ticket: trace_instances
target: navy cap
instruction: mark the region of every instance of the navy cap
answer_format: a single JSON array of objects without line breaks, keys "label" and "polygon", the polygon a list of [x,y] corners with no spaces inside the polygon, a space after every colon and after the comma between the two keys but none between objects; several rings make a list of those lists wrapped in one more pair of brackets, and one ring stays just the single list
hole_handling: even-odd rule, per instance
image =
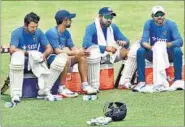
[{"label": "navy cap", "polygon": [[56,13],[55,18],[56,20],[60,20],[65,18],[69,18],[70,19],[76,17],[76,14],[74,13],[70,13],[66,10],[60,10]]},{"label": "navy cap", "polygon": [[111,15],[116,16],[116,12],[115,14],[112,9],[109,7],[104,7],[99,10],[99,14],[106,15]]}]

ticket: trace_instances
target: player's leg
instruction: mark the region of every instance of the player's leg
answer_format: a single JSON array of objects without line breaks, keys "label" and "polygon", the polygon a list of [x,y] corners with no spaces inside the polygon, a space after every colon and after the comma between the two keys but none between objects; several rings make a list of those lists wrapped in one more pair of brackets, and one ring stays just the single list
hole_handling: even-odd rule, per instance
[{"label": "player's leg", "polygon": [[72,66],[77,63],[78,63],[78,67],[81,78],[82,83],[82,87],[83,91],[87,92],[89,94],[93,93],[97,93],[97,90],[96,90],[90,86],[90,83],[88,83],[88,68],[87,61],[86,57],[78,56],[72,56],[71,59],[71,66]]},{"label": "player's leg", "polygon": [[[45,78],[45,86],[43,91],[42,90],[40,90],[38,94],[45,94],[47,95],[49,100],[52,101],[53,101],[54,97],[53,99],[53,96],[51,96],[51,91],[50,91],[52,87],[58,78],[62,71],[63,71],[67,61],[68,57],[66,53],[60,53],[62,54],[58,54],[53,61],[50,66],[50,74],[46,77]],[[41,93],[43,92],[44,92],[45,93]]]},{"label": "player's leg", "polygon": [[20,51],[16,51],[18,52],[13,53],[11,57],[10,66],[10,74],[9,72],[10,80],[10,93],[12,100],[12,101],[17,102],[21,101],[20,100],[21,95],[22,97],[22,91],[24,70],[24,61],[25,55],[24,57],[24,52]]},{"label": "player's leg", "polygon": [[166,50],[168,51],[169,61],[174,63],[174,78],[175,76],[174,81],[179,80],[183,79],[182,78],[182,52],[180,48],[178,47],[175,48],[171,49],[173,48]]},{"label": "player's leg", "polygon": [[173,53],[174,57],[173,55],[174,61],[174,73],[175,79],[173,80],[181,80],[182,78],[182,74],[181,76],[182,72],[182,52],[180,48],[178,47],[177,47],[173,49]]},{"label": "player's leg", "polygon": [[122,60],[128,55],[129,49],[123,48],[121,48],[120,51],[120,55],[118,59]]},{"label": "player's leg", "polygon": [[135,72],[136,72],[137,65],[136,60],[136,53],[138,49],[140,46],[138,46],[138,42],[135,43],[135,44],[131,46],[130,50],[129,50],[127,59],[125,60],[124,67],[121,73],[122,73],[121,76],[120,82],[119,83],[120,87],[123,87],[128,89],[131,88],[131,81]]},{"label": "player's leg", "polygon": [[88,81],[90,86],[98,92],[100,87],[100,69],[101,53],[99,47],[100,46],[94,45],[92,46],[87,49],[90,53],[91,54],[87,57],[88,69]]},{"label": "player's leg", "polygon": [[67,74],[70,66],[71,66],[71,56],[69,56],[68,60],[64,69],[60,76],[60,85],[58,91],[58,93],[64,97],[77,97],[78,95],[78,93],[74,92],[73,92],[67,88],[65,87],[66,79]]},{"label": "player's leg", "polygon": [[138,82],[139,82],[137,86],[132,89],[134,90],[132,91],[137,92],[141,89],[146,86],[145,79],[145,59],[147,56],[148,60],[150,60],[151,62],[152,58],[152,51],[150,50],[148,50],[142,47],[140,47],[137,51],[136,62],[137,60],[137,66],[138,78]]}]

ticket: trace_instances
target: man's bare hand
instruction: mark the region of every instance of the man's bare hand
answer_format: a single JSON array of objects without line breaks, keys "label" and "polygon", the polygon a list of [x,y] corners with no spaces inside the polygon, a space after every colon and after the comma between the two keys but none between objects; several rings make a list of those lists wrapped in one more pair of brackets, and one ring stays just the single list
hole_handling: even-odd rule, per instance
[{"label": "man's bare hand", "polygon": [[112,46],[106,46],[106,51],[108,52],[112,52],[113,54],[118,50]]},{"label": "man's bare hand", "polygon": [[88,49],[85,49],[84,53],[85,51],[85,56],[89,56],[90,55],[90,51]]},{"label": "man's bare hand", "polygon": [[152,47],[149,43],[145,42],[142,44],[145,48],[150,49],[152,49]]},{"label": "man's bare hand", "polygon": [[172,43],[171,42],[167,42],[167,48],[168,48],[172,47]]},{"label": "man's bare hand", "polygon": [[89,56],[90,52],[88,51],[86,51],[82,48],[77,49],[75,50],[76,54],[76,55],[81,56]]}]

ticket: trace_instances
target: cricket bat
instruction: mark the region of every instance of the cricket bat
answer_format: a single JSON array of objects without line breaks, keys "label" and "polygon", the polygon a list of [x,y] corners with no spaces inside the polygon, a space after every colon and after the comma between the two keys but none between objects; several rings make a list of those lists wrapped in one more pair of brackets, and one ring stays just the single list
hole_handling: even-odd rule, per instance
[{"label": "cricket bat", "polygon": [[114,88],[118,88],[120,79],[122,74],[121,73],[124,67],[124,64],[122,64],[120,68],[115,82],[114,87]]}]

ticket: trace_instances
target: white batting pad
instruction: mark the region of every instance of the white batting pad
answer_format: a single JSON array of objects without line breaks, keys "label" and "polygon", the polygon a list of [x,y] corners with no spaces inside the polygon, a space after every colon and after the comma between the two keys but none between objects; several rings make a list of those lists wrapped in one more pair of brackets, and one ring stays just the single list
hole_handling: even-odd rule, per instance
[{"label": "white batting pad", "polygon": [[101,55],[100,51],[99,46],[95,45],[93,46],[92,46],[89,48],[87,49],[90,51],[90,55],[91,56],[87,57],[88,67],[88,79],[89,85],[96,89],[97,90],[99,90],[100,82],[100,65]]},{"label": "white batting pad", "polygon": [[10,93],[11,97],[17,96],[21,97],[22,95],[23,78],[24,60],[24,53],[22,51],[18,51],[18,52],[13,53],[11,57],[10,68],[9,77],[10,75]]},{"label": "white batting pad", "polygon": [[136,57],[137,50],[140,48],[140,41],[137,41],[133,44],[132,45],[128,53],[128,57]]},{"label": "white batting pad", "polygon": [[126,79],[126,81],[127,83],[129,79],[129,83],[130,82],[134,74],[134,72],[135,72],[137,67],[136,58],[132,57],[128,57],[128,58],[125,62],[124,69],[123,69],[121,78],[119,83],[120,85],[124,85]]},{"label": "white batting pad", "polygon": [[56,81],[63,70],[66,64],[68,57],[66,53],[62,53],[58,55],[57,55],[53,62],[51,64],[50,70],[50,74],[47,76],[46,74],[45,81],[45,88],[44,88],[46,93],[50,93],[50,90]]}]

